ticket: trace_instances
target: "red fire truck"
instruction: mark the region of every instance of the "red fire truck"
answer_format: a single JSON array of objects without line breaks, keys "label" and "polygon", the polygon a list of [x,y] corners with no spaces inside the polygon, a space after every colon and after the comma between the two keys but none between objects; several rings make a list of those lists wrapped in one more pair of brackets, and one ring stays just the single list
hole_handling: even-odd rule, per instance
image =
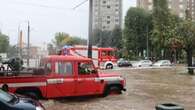
[{"label": "red fire truck", "polygon": [[[101,48],[93,46],[92,51],[92,58],[95,66],[100,68],[103,69],[111,69],[115,66],[116,66],[117,59],[115,54],[117,50],[116,48]],[[78,56],[87,57],[88,53],[88,49],[87,46],[79,45],[77,46],[64,46],[62,50],[61,51],[61,55],[71,55]]]},{"label": "red fire truck", "polygon": [[[107,95],[111,92],[115,92],[120,93],[125,89],[125,80],[119,75],[110,73],[108,74],[99,73],[95,67],[91,59],[77,56],[51,55],[53,56],[48,56],[42,59],[41,63],[39,68],[34,68],[27,70],[24,69],[19,71],[7,70],[5,68],[1,69],[0,74],[0,88],[11,92],[16,93],[32,96],[38,98],[38,97],[49,98],[53,98],[70,96],[74,96],[97,95]],[[10,68],[17,70],[17,66],[13,66]],[[13,60],[12,63],[17,60]]]}]

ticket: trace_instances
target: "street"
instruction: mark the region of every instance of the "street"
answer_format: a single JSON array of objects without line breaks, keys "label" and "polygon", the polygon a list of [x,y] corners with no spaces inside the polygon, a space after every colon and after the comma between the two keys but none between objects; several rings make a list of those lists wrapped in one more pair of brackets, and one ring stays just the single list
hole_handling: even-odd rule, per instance
[{"label": "street", "polygon": [[[177,103],[185,108],[185,110],[195,110],[195,104],[194,106],[195,100],[195,76],[191,76],[186,74],[182,74],[178,72],[175,68],[150,69],[133,69],[121,68],[123,69],[107,70],[101,71],[107,73],[111,72],[118,73],[122,75],[126,78],[126,84],[127,92],[125,92],[121,95],[111,95],[104,98],[100,97],[85,97],[67,98],[52,100],[46,100],[40,101],[43,103],[47,110],[155,110],[155,105],[159,103],[163,103],[172,102]],[[177,70],[180,68],[179,66]]]}]

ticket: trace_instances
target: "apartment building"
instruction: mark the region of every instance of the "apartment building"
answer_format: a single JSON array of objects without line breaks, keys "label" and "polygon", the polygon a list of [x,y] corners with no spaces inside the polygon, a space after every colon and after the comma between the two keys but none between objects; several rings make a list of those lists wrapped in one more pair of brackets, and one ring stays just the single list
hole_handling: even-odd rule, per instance
[{"label": "apartment building", "polygon": [[93,3],[93,30],[99,29],[100,30],[104,30],[111,31],[117,26],[121,27],[122,25],[122,0],[94,0]]},{"label": "apartment building", "polygon": [[[182,18],[186,18],[185,17],[186,10],[189,10],[189,12],[191,15],[193,20],[195,20],[195,0],[168,0],[168,7],[171,11],[172,13],[177,15]],[[148,10],[152,10],[153,6],[153,0],[137,0],[137,7],[138,7]]]}]

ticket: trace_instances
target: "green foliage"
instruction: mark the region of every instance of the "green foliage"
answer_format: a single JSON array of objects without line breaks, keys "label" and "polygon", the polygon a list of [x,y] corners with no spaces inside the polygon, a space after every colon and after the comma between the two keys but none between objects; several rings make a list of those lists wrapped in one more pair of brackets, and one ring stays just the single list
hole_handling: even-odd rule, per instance
[{"label": "green foliage", "polygon": [[8,49],[9,45],[9,37],[1,33],[0,34],[0,53],[6,53]]},{"label": "green foliage", "polygon": [[184,49],[193,48],[195,47],[195,22],[191,22],[191,21],[186,20],[182,22],[181,22],[178,28],[178,33],[179,37],[182,42],[183,46]]},{"label": "green foliage", "polygon": [[140,52],[141,52],[143,56],[143,51],[146,50],[147,40],[147,35],[150,36],[150,32],[152,28],[151,14],[142,9],[138,8],[130,8],[127,13],[126,17],[125,18],[125,27],[123,33],[124,31],[123,41],[124,39],[124,45],[126,48],[127,54],[130,55],[138,56]]},{"label": "green foliage", "polygon": [[116,28],[112,31],[108,31],[104,30],[106,31],[96,30],[94,32],[93,42],[92,40],[94,46],[95,45],[96,45],[100,47],[108,47],[121,48],[122,40],[122,31],[120,27],[114,27]]},{"label": "green foliage", "polygon": [[120,49],[122,48],[122,31],[120,27],[117,27],[112,31],[111,42],[110,46],[113,47]]},{"label": "green foliage", "polygon": [[[184,20],[186,21],[181,22],[178,28],[178,32],[179,38],[182,43],[183,47],[187,54],[187,58],[188,66],[191,67],[192,65],[192,61],[193,53],[195,46],[195,22],[193,22],[189,20]],[[189,74],[194,74],[194,73],[193,69],[189,69]]]},{"label": "green foliage", "polygon": [[165,50],[166,48],[166,41],[168,41],[169,37],[168,39],[170,32],[171,26],[170,26],[172,22],[171,21],[169,17],[171,17],[171,15],[169,11],[168,6],[167,0],[153,0],[153,4],[152,19],[153,25],[152,38],[152,42],[153,46],[157,46],[156,47],[154,51],[153,49],[155,56],[160,56],[161,54],[161,50]]},{"label": "green foliage", "polygon": [[60,49],[61,48],[65,45],[82,45],[87,44],[87,40],[79,38],[80,37],[73,37],[68,34],[62,32],[58,32],[58,34],[57,32],[53,41],[52,40],[53,44],[57,47],[56,48]]}]

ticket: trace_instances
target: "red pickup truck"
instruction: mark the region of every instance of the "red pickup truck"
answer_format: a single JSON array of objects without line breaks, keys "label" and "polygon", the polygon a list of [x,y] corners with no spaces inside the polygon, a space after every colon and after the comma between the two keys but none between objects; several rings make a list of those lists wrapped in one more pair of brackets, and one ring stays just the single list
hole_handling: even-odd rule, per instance
[{"label": "red pickup truck", "polygon": [[[20,94],[32,96],[38,98],[38,97],[47,98],[53,98],[71,96],[75,96],[98,95],[103,95],[105,96],[112,92],[114,92],[121,93],[121,92],[126,90],[125,87],[125,81],[123,77],[119,75],[115,74],[107,73],[108,74],[99,73],[97,69],[95,68],[93,63],[91,59],[77,56],[76,56],[51,55],[53,56],[48,56],[42,59],[40,64],[40,68],[36,68],[31,70],[31,72],[20,71],[17,74],[6,71],[6,74],[0,76],[0,86],[3,90],[7,90],[14,93],[18,93]],[[0,73],[3,73],[2,70]]]}]

